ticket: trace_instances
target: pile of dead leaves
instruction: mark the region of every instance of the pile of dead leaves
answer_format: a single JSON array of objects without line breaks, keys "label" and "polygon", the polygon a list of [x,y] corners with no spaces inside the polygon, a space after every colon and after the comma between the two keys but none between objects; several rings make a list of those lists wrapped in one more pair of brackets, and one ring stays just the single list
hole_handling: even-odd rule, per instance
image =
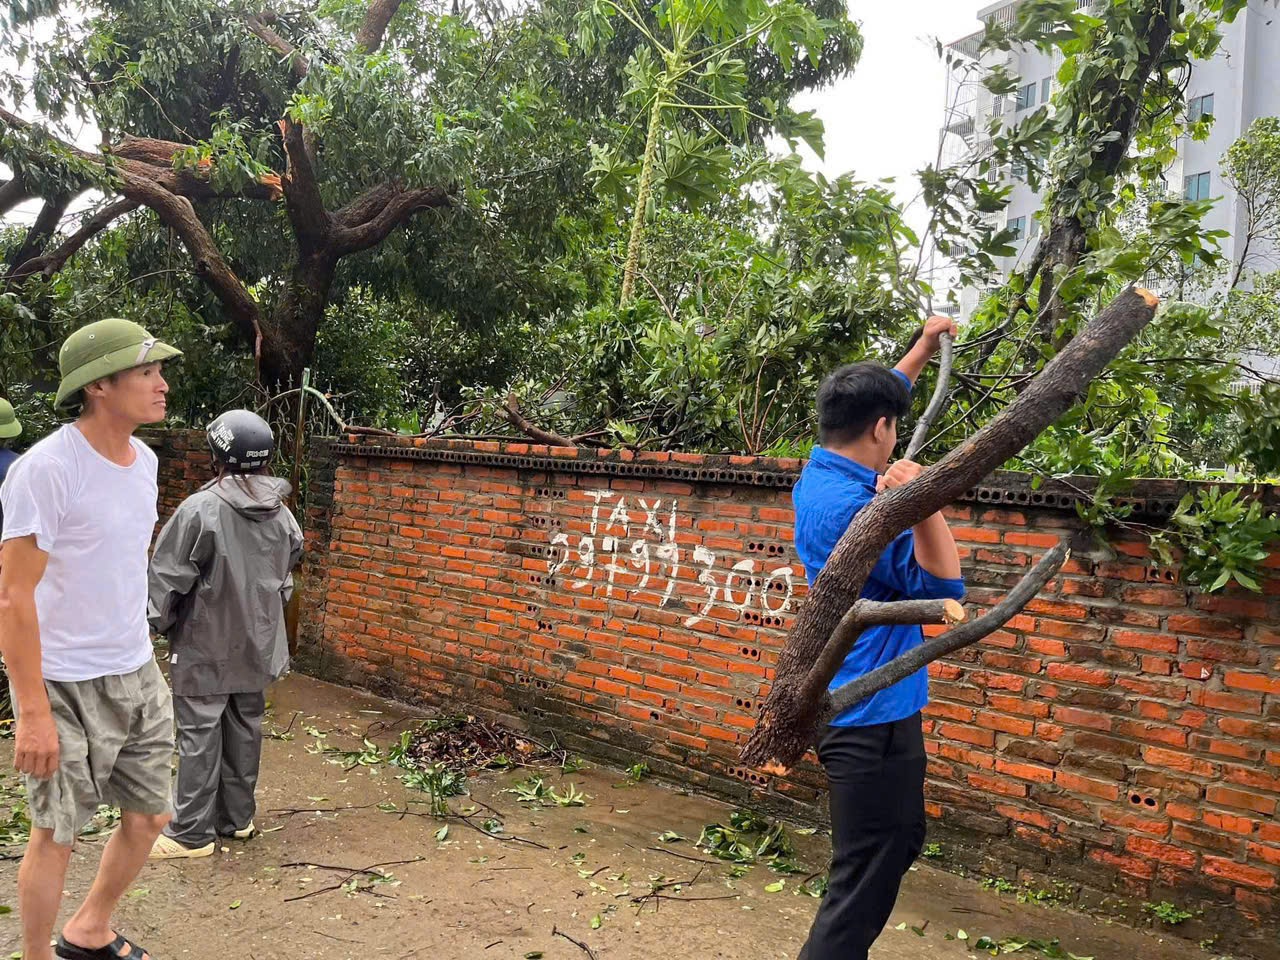
[{"label": "pile of dead leaves", "polygon": [[412,732],[405,749],[405,757],[413,765],[426,767],[441,764],[459,773],[480,769],[499,769],[538,764],[563,764],[568,760],[565,752],[554,744],[548,745],[516,732],[498,723],[487,723],[473,716],[457,716],[428,719]]}]

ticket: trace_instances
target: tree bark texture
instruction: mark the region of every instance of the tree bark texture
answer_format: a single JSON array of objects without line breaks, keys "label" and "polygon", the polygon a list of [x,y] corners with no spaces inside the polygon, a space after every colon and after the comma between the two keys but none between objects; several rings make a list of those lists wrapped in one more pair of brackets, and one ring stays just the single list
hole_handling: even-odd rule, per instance
[{"label": "tree bark texture", "polygon": [[[1098,144],[1090,165],[1077,167],[1054,191],[1065,194],[1078,194],[1086,179],[1116,175],[1130,148],[1141,112],[1143,95],[1150,77],[1157,72],[1182,13],[1183,0],[1141,0],[1146,8],[1145,27],[1138,30],[1138,39],[1144,46],[1132,78],[1110,77],[1103,82],[1112,87],[1105,111],[1096,121],[1096,129],[1118,134],[1113,140]],[[1086,251],[1087,235],[1093,224],[1080,213],[1069,216],[1053,216],[1039,244],[1027,273],[1028,281],[1038,277],[1038,308],[1037,331],[1042,342],[1058,341],[1058,347],[1065,343],[1058,329],[1070,311],[1058,292],[1057,285],[1065,274],[1075,269]]]},{"label": "tree bark texture", "polygon": [[[893,537],[948,505],[1017,453],[1076,402],[1089,383],[1154,317],[1159,300],[1150,292],[1131,288],[1118,295],[1068,346],[1051,361],[1022,394],[976,434],[908,485],[881,494],[859,512],[836,546],[798,616],[779,659],[775,679],[757,725],[742,752],[743,760],[757,767],[775,760],[786,768],[795,763],[812,742],[827,686],[848,649],[842,644],[823,658],[823,653],[841,619],[859,597],[876,560]],[[813,668],[822,659],[823,669]]]},{"label": "tree bark texture", "polygon": [[1010,593],[987,613],[926,642],[876,669],[837,689],[830,696],[830,714],[838,714],[864,699],[905,679],[929,663],[979,641],[1004,625],[1025,607],[1056,574],[1069,557],[1070,551],[1066,542],[1061,542],[1045,554],[1037,564],[1014,588]]}]

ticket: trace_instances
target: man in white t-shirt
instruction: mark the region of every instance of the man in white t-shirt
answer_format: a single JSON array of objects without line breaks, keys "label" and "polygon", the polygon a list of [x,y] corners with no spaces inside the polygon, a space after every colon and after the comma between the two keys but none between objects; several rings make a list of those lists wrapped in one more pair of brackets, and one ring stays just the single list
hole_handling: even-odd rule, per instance
[{"label": "man in white t-shirt", "polygon": [[[157,518],[157,458],[133,433],[139,426],[164,419],[167,389],[160,362],[181,354],[130,321],[110,318],[73,332],[61,348],[57,406],[81,405],[80,417],[34,445],[10,470],[1,492],[5,522],[0,560],[0,642],[16,710],[15,767],[25,775],[33,830],[17,878],[25,960],[113,960],[149,960],[147,953],[111,928],[111,913],[146,861],[154,841],[170,817],[170,768],[173,746],[171,696],[154,658],[147,622],[148,552]],[[74,839],[102,802],[121,806],[121,823],[105,847],[96,879],[83,904],[64,926],[53,954],[50,945]]]}]

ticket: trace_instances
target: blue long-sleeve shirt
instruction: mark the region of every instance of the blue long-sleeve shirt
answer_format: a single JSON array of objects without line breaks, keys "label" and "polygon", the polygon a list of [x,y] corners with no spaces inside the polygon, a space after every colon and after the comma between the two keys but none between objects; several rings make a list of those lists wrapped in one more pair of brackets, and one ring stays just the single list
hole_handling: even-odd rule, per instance
[{"label": "blue long-sleeve shirt", "polygon": [[[819,447],[815,448],[794,490],[796,548],[811,586],[854,516],[876,495],[877,474],[870,468]],[[966,591],[962,579],[937,578],[920,567],[914,555],[914,531],[907,530],[892,541],[874,567],[860,596],[877,601],[941,598],[961,599]],[[829,686],[833,691],[924,642],[921,627],[914,625],[873,626],[862,633]],[[921,710],[927,701],[927,670],[923,668],[897,684],[863,700],[834,717],[832,726],[864,726],[901,720]]]}]

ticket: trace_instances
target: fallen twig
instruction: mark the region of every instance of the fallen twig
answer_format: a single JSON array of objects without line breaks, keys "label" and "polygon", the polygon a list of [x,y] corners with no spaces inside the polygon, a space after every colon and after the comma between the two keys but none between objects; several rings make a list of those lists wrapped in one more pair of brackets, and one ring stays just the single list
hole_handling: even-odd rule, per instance
[{"label": "fallen twig", "polygon": [[633,845],[627,844],[635,849],[642,849],[648,851],[657,852],[691,862],[713,865],[718,865],[720,861],[700,857],[696,857],[680,853],[669,849],[657,847],[653,847],[635,848]]},{"label": "fallen twig", "polygon": [[369,875],[386,879],[387,875],[379,872],[377,868],[421,862],[424,858],[419,857],[408,860],[392,861],[374,864],[364,868],[356,868],[327,866],[315,864],[297,863],[285,864],[281,867],[313,866],[338,871],[351,871],[338,884],[312,891],[293,897],[285,898],[284,902],[293,902],[341,889],[356,876]]},{"label": "fallen twig", "polygon": [[559,930],[553,925],[552,935],[562,937],[577,946],[586,953],[590,960],[597,960],[596,955],[592,949],[586,944]]},{"label": "fallen twig", "polygon": [[287,727],[282,731],[272,731],[267,733],[266,737],[270,739],[283,740],[287,737],[297,719],[302,715],[302,711],[295,711]]}]

